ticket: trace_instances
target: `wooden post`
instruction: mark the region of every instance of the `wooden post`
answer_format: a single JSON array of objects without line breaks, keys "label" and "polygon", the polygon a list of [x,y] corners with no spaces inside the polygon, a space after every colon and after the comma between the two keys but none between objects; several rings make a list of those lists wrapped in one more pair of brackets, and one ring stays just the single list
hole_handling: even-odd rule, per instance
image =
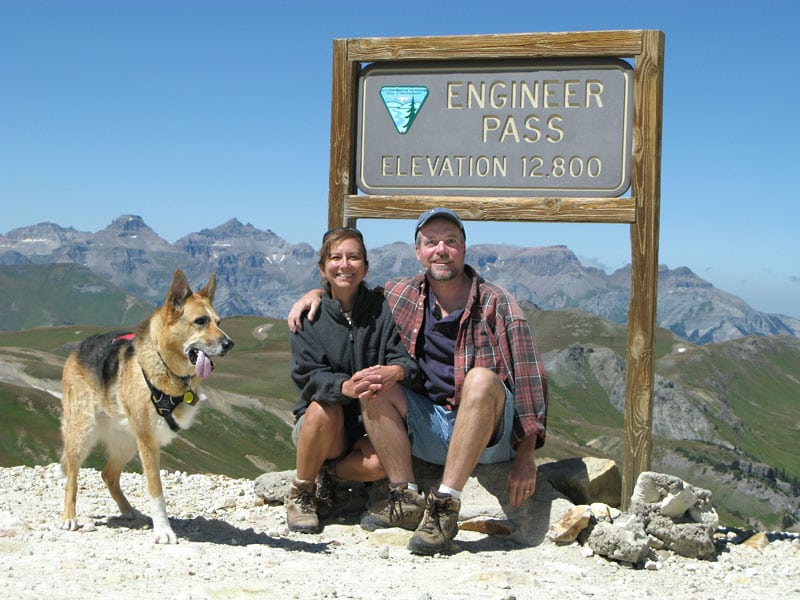
[{"label": "wooden post", "polygon": [[354,226],[356,222],[345,219],[343,203],[345,197],[355,192],[354,164],[355,160],[354,148],[355,116],[356,112],[355,107],[357,92],[357,78],[360,68],[360,64],[347,58],[348,48],[348,40],[334,40],[333,49],[333,60],[331,116],[328,222],[330,228],[342,225]]},{"label": "wooden post", "polygon": [[662,32],[644,32],[642,53],[637,61],[634,76],[635,95],[634,154],[632,181],[632,193],[636,200],[636,221],[630,226],[631,246],[631,296],[628,315],[625,411],[625,447],[623,463],[622,490],[623,509],[627,509],[636,480],[641,472],[649,470],[651,457],[654,372],[654,355],[657,299],[660,197],[661,130],[662,126],[664,36]]}]

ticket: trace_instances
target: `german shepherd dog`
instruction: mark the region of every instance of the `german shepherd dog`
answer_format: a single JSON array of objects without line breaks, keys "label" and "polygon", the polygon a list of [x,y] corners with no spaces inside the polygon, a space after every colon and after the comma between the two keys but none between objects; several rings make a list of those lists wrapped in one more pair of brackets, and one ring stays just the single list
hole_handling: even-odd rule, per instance
[{"label": "german shepherd dog", "polygon": [[170,442],[180,430],[190,426],[198,406],[197,383],[211,374],[213,367],[210,357],[225,356],[235,344],[220,327],[220,320],[212,305],[216,282],[215,273],[198,293],[192,292],[183,271],[176,270],[164,304],[139,325],[135,333],[97,334],[86,339],[66,360],[62,378],[62,432],[64,447],[61,461],[66,477],[65,500],[62,529],[75,530],[79,527],[76,517],[77,478],[81,464],[99,441],[105,443],[107,460],[101,476],[124,518],[131,519],[137,516],[120,487],[121,471],[138,450],[149,493],[155,543],[177,543],[177,538],[169,523],[160,475],[160,447]]}]

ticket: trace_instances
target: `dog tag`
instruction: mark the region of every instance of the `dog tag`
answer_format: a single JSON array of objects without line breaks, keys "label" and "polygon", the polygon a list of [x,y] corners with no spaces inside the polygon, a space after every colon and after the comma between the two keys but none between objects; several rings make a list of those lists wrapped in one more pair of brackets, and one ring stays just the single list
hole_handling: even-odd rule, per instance
[{"label": "dog tag", "polygon": [[183,401],[188,405],[190,405],[194,403],[196,399],[196,397],[193,391],[190,390],[185,393],[183,397]]}]

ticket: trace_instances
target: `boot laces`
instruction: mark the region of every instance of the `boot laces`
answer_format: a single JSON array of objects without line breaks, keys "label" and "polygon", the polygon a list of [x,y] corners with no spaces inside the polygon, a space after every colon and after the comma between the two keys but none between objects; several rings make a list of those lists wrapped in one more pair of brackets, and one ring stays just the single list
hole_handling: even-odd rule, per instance
[{"label": "boot laces", "polygon": [[315,499],[313,494],[303,490],[298,490],[298,492],[295,501],[297,505],[301,508],[301,511],[306,513],[315,512],[314,507]]},{"label": "boot laces", "polygon": [[443,534],[440,519],[446,512],[446,502],[437,500],[432,494],[427,507],[427,514],[421,529],[432,532],[434,528]]},{"label": "boot laces", "polygon": [[404,517],[403,501],[406,494],[406,490],[391,489],[389,493],[389,517],[390,521],[398,520],[403,521]]},{"label": "boot laces", "polygon": [[333,506],[334,495],[336,483],[332,475],[328,469],[324,465],[319,474],[317,485],[316,496],[317,500],[322,502],[329,506]]}]

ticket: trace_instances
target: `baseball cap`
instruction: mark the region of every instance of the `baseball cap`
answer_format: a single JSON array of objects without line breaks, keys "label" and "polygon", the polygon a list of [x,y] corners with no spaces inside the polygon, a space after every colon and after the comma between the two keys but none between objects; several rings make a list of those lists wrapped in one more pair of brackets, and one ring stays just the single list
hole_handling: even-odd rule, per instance
[{"label": "baseball cap", "polygon": [[433,218],[445,218],[450,220],[458,226],[465,240],[466,240],[466,233],[462,222],[459,216],[455,212],[443,207],[437,207],[426,211],[421,214],[418,219],[415,230],[415,236],[424,225]]}]

